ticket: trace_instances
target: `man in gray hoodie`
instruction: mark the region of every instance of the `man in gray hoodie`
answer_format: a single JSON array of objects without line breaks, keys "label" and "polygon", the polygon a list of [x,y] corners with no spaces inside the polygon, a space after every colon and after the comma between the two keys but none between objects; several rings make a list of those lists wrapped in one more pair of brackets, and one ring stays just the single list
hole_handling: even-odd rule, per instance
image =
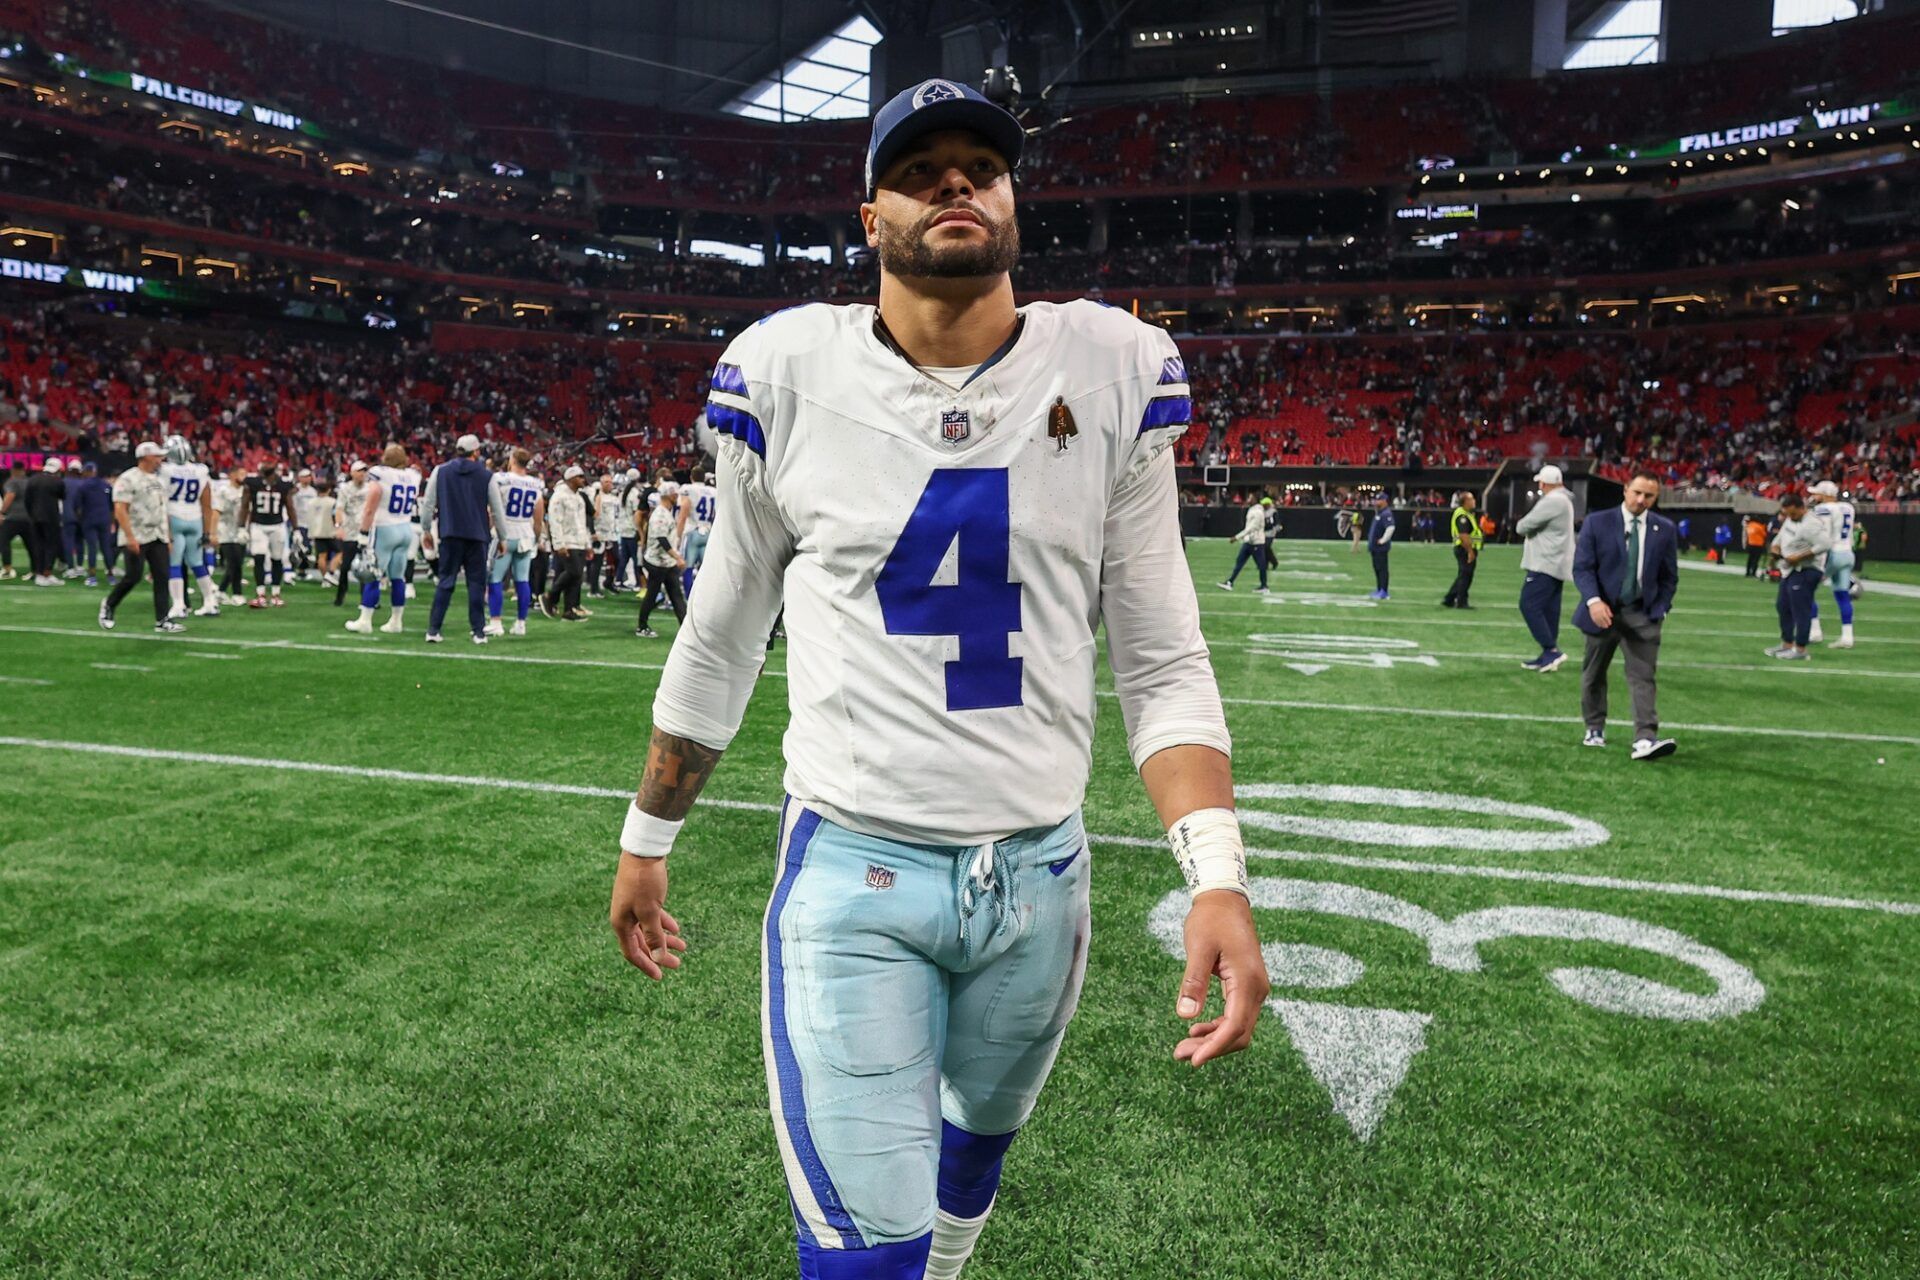
[{"label": "man in gray hoodie", "polygon": [[1557,669],[1567,658],[1557,645],[1564,583],[1572,577],[1575,547],[1573,503],[1557,465],[1542,466],[1535,479],[1541,494],[1530,511],[1521,517],[1514,528],[1525,541],[1522,559],[1524,577],[1519,609],[1541,651],[1538,656],[1521,664],[1528,669],[1544,673]]}]

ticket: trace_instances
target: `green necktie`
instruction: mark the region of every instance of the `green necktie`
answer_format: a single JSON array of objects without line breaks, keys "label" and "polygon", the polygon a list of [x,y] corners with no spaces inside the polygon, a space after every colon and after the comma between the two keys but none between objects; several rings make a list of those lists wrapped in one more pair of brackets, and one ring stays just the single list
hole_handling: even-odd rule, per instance
[{"label": "green necktie", "polygon": [[1629,533],[1627,543],[1627,574],[1620,598],[1622,606],[1636,604],[1640,597],[1640,575],[1638,571],[1640,555],[1640,517],[1635,517],[1629,523]]}]

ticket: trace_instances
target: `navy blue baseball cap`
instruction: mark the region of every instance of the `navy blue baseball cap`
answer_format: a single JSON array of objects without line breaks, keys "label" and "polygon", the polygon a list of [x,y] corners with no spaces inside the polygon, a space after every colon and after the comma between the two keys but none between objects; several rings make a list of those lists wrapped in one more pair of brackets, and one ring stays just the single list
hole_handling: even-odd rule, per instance
[{"label": "navy blue baseball cap", "polygon": [[1005,158],[1010,170],[1018,167],[1026,135],[1018,119],[974,89],[946,79],[930,79],[896,94],[875,113],[866,164],[866,192],[872,196],[877,179],[909,143],[926,133],[962,128],[980,134]]}]

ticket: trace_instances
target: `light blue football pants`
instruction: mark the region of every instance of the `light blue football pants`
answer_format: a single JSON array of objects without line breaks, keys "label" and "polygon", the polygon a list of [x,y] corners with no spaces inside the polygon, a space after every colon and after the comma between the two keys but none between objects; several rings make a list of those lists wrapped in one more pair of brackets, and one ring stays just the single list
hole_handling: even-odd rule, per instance
[{"label": "light blue football pants", "polygon": [[[170,568],[190,571],[196,576],[206,576],[207,570],[202,558],[203,526],[201,519],[185,520],[169,516],[171,546],[169,560]],[[185,576],[182,572],[171,576]]]},{"label": "light blue football pants", "polygon": [[1850,590],[1853,570],[1857,559],[1850,548],[1834,548],[1828,552],[1825,570],[1825,579],[1837,595],[1846,593]]},{"label": "light blue football pants", "polygon": [[406,563],[412,557],[413,531],[409,524],[375,525],[372,539],[375,563],[381,577],[391,583],[404,583],[406,579]]},{"label": "light blue football pants", "polygon": [[1035,1106],[1079,997],[1089,938],[1089,856],[1080,815],[979,848],[912,845],[856,834],[789,799],[782,813],[778,880],[766,915],[763,956],[763,1039],[774,1124],[798,1227],[802,1275],[896,1275],[862,1265],[851,1251],[924,1254],[937,1204],[968,1217],[984,1211],[997,1184],[1000,1154]]},{"label": "light blue football pants", "polygon": [[503,584],[510,578],[516,582],[528,582],[534,553],[530,551],[522,552],[512,550],[510,545],[506,552],[495,552],[490,562],[489,579],[492,584]]}]

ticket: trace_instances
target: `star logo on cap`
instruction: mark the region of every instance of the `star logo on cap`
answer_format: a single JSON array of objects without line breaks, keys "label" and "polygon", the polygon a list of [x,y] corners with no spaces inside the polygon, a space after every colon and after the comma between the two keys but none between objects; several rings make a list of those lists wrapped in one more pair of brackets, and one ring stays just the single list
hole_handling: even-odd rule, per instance
[{"label": "star logo on cap", "polygon": [[934,79],[924,83],[916,91],[911,101],[914,109],[918,110],[937,102],[962,98],[964,95],[958,86],[946,80]]}]

